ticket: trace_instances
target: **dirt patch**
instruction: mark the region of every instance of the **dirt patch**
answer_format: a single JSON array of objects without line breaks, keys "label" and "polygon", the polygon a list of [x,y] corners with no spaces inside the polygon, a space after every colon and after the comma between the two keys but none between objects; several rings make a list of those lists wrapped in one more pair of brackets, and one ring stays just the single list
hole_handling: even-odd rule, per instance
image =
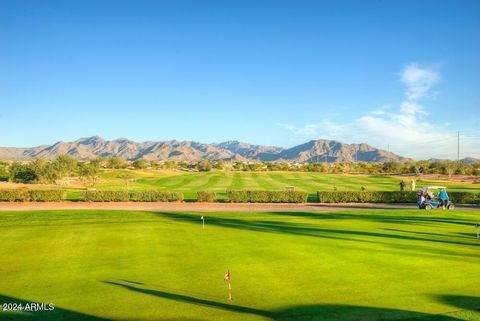
[{"label": "dirt patch", "polygon": [[26,184],[20,183],[4,182],[0,182],[0,189],[19,189],[23,188],[32,189],[51,189],[60,188],[59,186],[52,184]]}]

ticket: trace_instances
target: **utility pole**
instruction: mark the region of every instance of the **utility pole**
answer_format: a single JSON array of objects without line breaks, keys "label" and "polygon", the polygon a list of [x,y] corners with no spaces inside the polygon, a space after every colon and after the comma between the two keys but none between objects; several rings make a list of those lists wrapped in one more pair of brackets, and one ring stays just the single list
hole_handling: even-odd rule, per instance
[{"label": "utility pole", "polygon": [[457,134],[457,160],[459,163],[460,157],[460,131],[458,131]]}]

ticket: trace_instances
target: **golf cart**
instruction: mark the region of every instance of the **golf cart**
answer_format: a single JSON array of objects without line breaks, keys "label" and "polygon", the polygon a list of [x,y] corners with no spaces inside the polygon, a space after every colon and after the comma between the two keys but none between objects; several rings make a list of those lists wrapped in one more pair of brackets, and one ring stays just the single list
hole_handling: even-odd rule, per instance
[{"label": "golf cart", "polygon": [[[454,210],[455,206],[449,199],[445,186],[425,186],[419,191],[418,196],[417,204],[420,209],[424,209],[428,210],[436,208],[445,208],[449,210]],[[442,200],[438,197],[440,193],[444,193],[446,200],[442,202]],[[435,191],[439,191],[436,193],[435,195]]]}]

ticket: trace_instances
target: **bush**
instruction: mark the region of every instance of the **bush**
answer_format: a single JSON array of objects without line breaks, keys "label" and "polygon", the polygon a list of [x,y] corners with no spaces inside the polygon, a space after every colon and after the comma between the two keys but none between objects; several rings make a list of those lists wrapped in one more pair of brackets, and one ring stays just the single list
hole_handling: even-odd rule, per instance
[{"label": "bush", "polygon": [[127,166],[126,162],[123,159],[119,157],[111,157],[106,160],[106,166],[107,168],[118,169],[126,168]]},{"label": "bush", "polygon": [[66,196],[66,192],[63,190],[38,190],[16,189],[7,189],[3,190],[0,190],[0,201],[5,202],[24,202],[28,201],[39,202],[60,201],[65,200]]},{"label": "bush", "polygon": [[227,199],[229,202],[240,203],[247,203],[245,202],[254,203],[304,203],[307,201],[308,193],[303,191],[266,191],[260,190],[256,191],[246,190],[240,190],[236,191],[227,191]]},{"label": "bush", "polygon": [[144,169],[150,166],[150,162],[144,159],[138,159],[140,160],[136,160],[132,163],[133,167],[137,168],[138,169]]},{"label": "bush", "polygon": [[197,169],[202,172],[207,172],[211,170],[212,169],[212,165],[210,161],[208,160],[203,160],[197,163]]},{"label": "bush", "polygon": [[[333,191],[327,191],[325,192],[317,192],[318,200],[321,203],[416,203],[417,199],[417,192],[413,191]],[[461,192],[448,192],[449,195],[452,202],[460,204],[480,204],[480,194]]]},{"label": "bush", "polygon": [[341,191],[328,191],[326,192],[317,192],[318,201],[322,203],[415,203],[417,199],[417,192],[411,191]]},{"label": "bush", "polygon": [[62,201],[66,199],[66,191],[64,190],[57,189],[55,190],[31,190],[29,191],[30,197],[30,201],[41,202],[47,202]]},{"label": "bush", "polygon": [[37,174],[30,164],[23,164],[19,162],[15,162],[11,165],[10,170],[10,179],[12,182],[21,183],[31,183],[35,182],[38,178]]},{"label": "bush", "polygon": [[171,199],[170,197],[169,201],[174,202],[182,202],[184,200],[184,196],[183,193],[179,192],[173,192],[175,193],[171,193]]},{"label": "bush", "polygon": [[84,201],[91,202],[122,202],[129,201],[129,193],[126,191],[84,191],[82,194]]},{"label": "bush", "polygon": [[9,173],[7,169],[7,164],[3,162],[0,161],[0,182],[3,181],[8,181],[9,179]]},{"label": "bush", "polygon": [[137,192],[117,191],[107,191],[86,191],[82,193],[84,201],[93,202],[124,202],[128,201],[139,202],[164,202],[183,201],[183,193],[175,193],[156,191],[154,190]]},{"label": "bush", "polygon": [[449,197],[450,199],[453,203],[462,204],[480,204],[480,193],[457,192],[448,192]]},{"label": "bush", "polygon": [[215,192],[207,191],[198,191],[197,194],[197,202],[213,202],[217,201],[217,196]]},{"label": "bush", "polygon": [[171,193],[165,192],[163,192],[152,190],[148,191],[136,192],[130,192],[129,200],[136,202],[168,202],[170,194]]},{"label": "bush", "polygon": [[28,201],[29,199],[29,194],[28,190],[24,189],[3,189],[5,190],[0,190],[0,201],[5,202],[21,202]]},{"label": "bush", "polygon": [[130,193],[130,201],[139,202],[162,202],[183,201],[183,193],[174,193],[158,191],[154,190],[149,190],[151,191],[133,192]]}]

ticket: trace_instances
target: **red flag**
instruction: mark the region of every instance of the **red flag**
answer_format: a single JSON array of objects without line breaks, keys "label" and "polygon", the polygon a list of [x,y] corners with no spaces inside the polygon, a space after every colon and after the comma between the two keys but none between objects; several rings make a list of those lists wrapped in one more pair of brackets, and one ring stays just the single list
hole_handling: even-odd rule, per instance
[{"label": "red flag", "polygon": [[226,282],[230,282],[231,278],[229,270],[225,275],[224,277],[224,281]]}]

